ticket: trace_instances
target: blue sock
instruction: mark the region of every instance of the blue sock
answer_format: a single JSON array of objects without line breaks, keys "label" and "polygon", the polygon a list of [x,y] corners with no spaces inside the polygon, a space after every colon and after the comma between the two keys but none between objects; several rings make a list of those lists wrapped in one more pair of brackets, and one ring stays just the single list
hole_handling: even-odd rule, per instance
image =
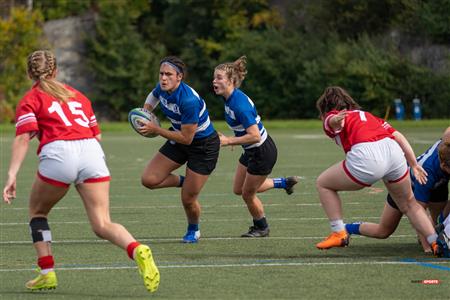
[{"label": "blue sock", "polygon": [[181,175],[179,175],[180,182],[179,183],[178,187],[182,187],[185,179],[185,176]]},{"label": "blue sock", "polygon": [[190,231],[198,231],[199,229],[199,224],[193,224],[189,223],[188,226],[187,230]]},{"label": "blue sock", "polygon": [[281,189],[286,188],[286,178],[273,178],[274,188]]},{"label": "blue sock", "polygon": [[360,231],[359,230],[361,223],[362,222],[357,222],[353,223],[345,224],[345,228],[346,230],[349,234],[353,234],[360,235]]}]

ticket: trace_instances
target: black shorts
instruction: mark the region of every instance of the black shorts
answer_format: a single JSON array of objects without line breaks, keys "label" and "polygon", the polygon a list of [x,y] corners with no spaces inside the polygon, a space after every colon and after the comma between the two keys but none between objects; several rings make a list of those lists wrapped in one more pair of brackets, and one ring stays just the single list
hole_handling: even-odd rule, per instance
[{"label": "black shorts", "polygon": [[202,175],[210,175],[215,168],[218,159],[220,147],[220,140],[216,131],[206,138],[194,139],[190,145],[181,144],[168,140],[159,150],[159,152],[176,163],[183,164],[187,163],[187,167],[193,171]]},{"label": "black shorts", "polygon": [[274,142],[270,136],[267,136],[267,138],[263,144],[258,147],[253,148],[249,149],[245,149],[239,160],[241,164],[247,167],[247,173],[254,175],[268,175],[272,172],[272,168],[273,168],[277,160],[277,148]]},{"label": "black shorts", "polygon": [[[436,188],[431,190],[429,201],[429,203],[440,203],[447,202],[448,200],[449,193],[448,184],[443,184]],[[387,196],[387,203],[393,208],[398,210],[398,207],[389,193]]]}]

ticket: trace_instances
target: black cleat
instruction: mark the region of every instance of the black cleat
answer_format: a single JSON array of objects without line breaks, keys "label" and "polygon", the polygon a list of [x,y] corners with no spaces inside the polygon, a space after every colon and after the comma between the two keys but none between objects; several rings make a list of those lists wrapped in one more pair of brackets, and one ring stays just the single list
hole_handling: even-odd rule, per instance
[{"label": "black cleat", "polygon": [[250,227],[248,232],[241,235],[241,237],[250,237],[248,238],[255,237],[265,237],[269,236],[269,231],[270,233],[269,227],[263,228],[265,229],[258,228],[254,226],[252,226]]},{"label": "black cleat", "polygon": [[293,193],[294,191],[294,186],[298,183],[299,179],[299,177],[297,176],[290,176],[285,178],[286,180],[286,188],[284,188],[287,194],[289,195]]}]

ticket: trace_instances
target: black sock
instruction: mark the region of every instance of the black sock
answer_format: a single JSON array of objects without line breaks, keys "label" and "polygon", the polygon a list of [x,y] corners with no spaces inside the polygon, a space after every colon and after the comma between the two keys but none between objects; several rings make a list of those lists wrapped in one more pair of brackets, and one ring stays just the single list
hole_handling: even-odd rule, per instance
[{"label": "black sock", "polygon": [[260,229],[265,229],[269,226],[268,225],[267,221],[265,217],[262,218],[258,220],[253,220],[253,222],[254,226]]}]

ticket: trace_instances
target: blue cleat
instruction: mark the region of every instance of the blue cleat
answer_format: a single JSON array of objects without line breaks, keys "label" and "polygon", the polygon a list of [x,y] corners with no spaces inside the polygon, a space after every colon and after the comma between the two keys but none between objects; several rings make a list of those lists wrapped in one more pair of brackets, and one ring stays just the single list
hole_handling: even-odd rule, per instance
[{"label": "blue cleat", "polygon": [[185,243],[197,243],[200,238],[200,230],[195,231],[193,230],[188,230],[186,234],[183,237],[182,242]]}]

